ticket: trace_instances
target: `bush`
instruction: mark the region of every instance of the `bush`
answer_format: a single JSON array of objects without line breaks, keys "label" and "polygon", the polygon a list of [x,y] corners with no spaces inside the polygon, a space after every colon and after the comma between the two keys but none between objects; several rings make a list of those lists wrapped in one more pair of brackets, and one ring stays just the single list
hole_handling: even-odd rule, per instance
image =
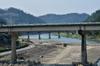
[{"label": "bush", "polygon": [[[10,51],[12,49],[10,48],[4,48],[0,47],[0,52]],[[29,46],[26,44],[22,46],[15,48],[18,49],[23,48]]]}]

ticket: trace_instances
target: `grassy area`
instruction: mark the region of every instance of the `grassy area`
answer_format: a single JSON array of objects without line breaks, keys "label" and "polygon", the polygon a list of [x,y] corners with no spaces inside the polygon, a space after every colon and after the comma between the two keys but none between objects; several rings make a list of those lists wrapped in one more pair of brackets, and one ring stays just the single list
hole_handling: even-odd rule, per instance
[{"label": "grassy area", "polygon": [[10,49],[4,47],[0,47],[0,52],[9,51]]},{"label": "grassy area", "polygon": [[[12,49],[10,48],[0,47],[0,52],[10,51]],[[28,44],[21,44],[21,46],[19,46],[15,49],[18,49],[23,48],[28,46]]]},{"label": "grassy area", "polygon": [[87,36],[87,38],[92,40],[96,40],[100,41],[100,35],[96,35],[98,36]]},{"label": "grassy area", "polygon": [[[61,36],[68,38],[76,38],[80,39],[82,37],[78,34],[68,33],[61,32],[63,33],[60,33]],[[90,35],[86,34],[86,38],[89,40],[91,40],[100,41],[100,35]],[[54,34],[57,35],[58,35],[58,34]]]},{"label": "grassy area", "polygon": [[[61,36],[68,38],[80,38],[80,35],[78,34],[67,33],[61,32],[60,35]],[[56,33],[53,34],[58,36],[58,34]]]},{"label": "grassy area", "polygon": [[78,34],[66,33],[61,33],[60,32],[61,36],[68,38],[80,38],[80,35]]}]

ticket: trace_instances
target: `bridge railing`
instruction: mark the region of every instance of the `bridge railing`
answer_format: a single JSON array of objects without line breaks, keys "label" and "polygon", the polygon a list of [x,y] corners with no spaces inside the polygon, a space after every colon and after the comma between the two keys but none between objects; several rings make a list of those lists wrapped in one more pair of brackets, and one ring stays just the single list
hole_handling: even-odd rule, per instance
[{"label": "bridge railing", "polygon": [[65,23],[67,22],[63,22],[61,23],[47,23],[35,24],[10,24],[4,25],[0,25],[0,27],[5,26],[27,26],[40,25],[83,25],[96,24],[100,24],[100,22],[78,22],[70,23],[72,22]]}]

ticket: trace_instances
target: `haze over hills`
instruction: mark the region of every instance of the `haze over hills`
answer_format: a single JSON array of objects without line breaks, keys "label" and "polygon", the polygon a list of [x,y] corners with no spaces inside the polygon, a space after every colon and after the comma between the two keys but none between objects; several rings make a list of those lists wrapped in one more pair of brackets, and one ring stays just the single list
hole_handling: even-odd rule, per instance
[{"label": "haze over hills", "polygon": [[38,17],[32,15],[24,12],[25,11],[16,8],[10,7],[12,8],[4,9],[0,9],[0,18],[2,18],[6,20],[8,24],[12,24],[10,23],[17,24],[34,24],[49,23],[63,23],[64,22],[69,23],[69,22],[73,23],[85,21],[87,18],[88,16],[89,18],[89,15],[85,13],[81,14],[75,13],[71,13],[62,15],[52,14],[43,15]]},{"label": "haze over hills", "polygon": [[49,14],[38,17],[40,18],[46,22],[51,23],[61,23],[59,22],[64,23],[71,23],[82,22],[86,20],[89,16],[88,14],[84,13],[81,14],[77,13],[71,13],[62,15],[53,14]]},{"label": "haze over hills", "polygon": [[43,20],[30,14],[26,13],[23,11],[22,10],[11,7],[12,8],[4,9],[0,9],[0,18],[2,18],[6,20],[8,24],[12,24],[10,23],[17,24],[35,24],[40,23],[38,24],[45,23]]}]

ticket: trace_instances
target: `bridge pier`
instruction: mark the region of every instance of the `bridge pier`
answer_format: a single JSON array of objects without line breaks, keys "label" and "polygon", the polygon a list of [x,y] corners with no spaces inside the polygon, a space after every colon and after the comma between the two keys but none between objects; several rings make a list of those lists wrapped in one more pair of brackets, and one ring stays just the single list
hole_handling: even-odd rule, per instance
[{"label": "bridge pier", "polygon": [[28,34],[27,41],[30,41],[30,35],[28,31]]},{"label": "bridge pier", "polygon": [[16,38],[17,40],[16,36],[17,36],[15,32],[11,32],[11,50],[12,48],[11,57],[11,63],[14,63],[12,64],[16,63],[17,59],[16,61],[17,58],[16,51]]},{"label": "bridge pier", "polygon": [[49,32],[49,39],[51,39],[51,32]]},{"label": "bridge pier", "polygon": [[41,34],[42,33],[38,32],[38,36],[39,34],[38,39],[41,40]]},{"label": "bridge pier", "polygon": [[61,37],[60,32],[58,32],[58,39],[62,38]]},{"label": "bridge pier", "polygon": [[84,66],[87,66],[88,63],[87,58],[87,49],[86,40],[86,36],[85,31],[81,30],[78,31],[78,32],[81,36],[82,40],[81,38],[81,61]]}]

